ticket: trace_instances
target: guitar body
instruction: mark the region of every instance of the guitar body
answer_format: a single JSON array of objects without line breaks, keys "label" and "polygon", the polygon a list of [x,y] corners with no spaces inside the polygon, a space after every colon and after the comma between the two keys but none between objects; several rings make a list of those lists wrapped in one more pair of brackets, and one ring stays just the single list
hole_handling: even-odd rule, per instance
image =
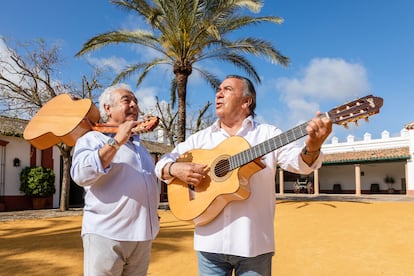
[{"label": "guitar body", "polygon": [[[205,225],[219,215],[226,205],[233,201],[246,199],[250,196],[249,178],[255,173],[264,168],[264,164],[259,161],[260,157],[292,142],[308,135],[306,130],[308,121],[287,131],[251,147],[244,138],[237,136],[228,138],[212,150],[194,149],[182,155],[177,161],[207,164],[209,168],[208,175],[195,187],[176,178],[168,185],[168,199],[171,210],[177,218],[184,220],[193,220],[196,225]],[[334,123],[347,127],[347,123],[356,122],[362,118],[366,119],[370,116],[378,113],[383,104],[383,99],[370,95],[364,97],[334,108],[327,112],[321,117]]]},{"label": "guitar body", "polygon": [[[100,112],[90,99],[82,99],[74,100],[67,94],[62,94],[53,98],[43,106],[31,120],[26,127],[23,134],[24,138],[29,141],[32,145],[39,149],[45,149],[59,143],[64,143],[69,146],[74,146],[77,140],[88,131],[93,130],[108,133],[116,133],[118,129],[118,125],[112,124],[105,124],[97,123],[100,118]],[[154,130],[157,126],[159,122],[159,118],[155,116],[151,116],[140,122],[131,130],[132,134],[138,134]]]},{"label": "guitar body", "polygon": [[32,145],[39,149],[46,149],[58,143],[62,142],[70,146],[74,146],[78,138],[91,129],[90,122],[95,123],[99,121],[100,115],[98,110],[94,104],[88,99],[73,100],[68,94],[62,94],[53,98],[43,106],[31,120],[26,127],[23,134],[24,138],[29,141]]},{"label": "guitar body", "polygon": [[201,149],[196,149],[189,151],[180,157],[176,162],[190,162],[209,165],[209,171],[206,177],[195,187],[191,188],[189,184],[182,181],[176,178],[168,185],[168,193],[169,205],[175,216],[182,220],[193,220],[196,225],[201,225],[206,224],[215,218],[223,209],[227,204],[233,201],[247,199],[250,194],[250,189],[248,185],[248,179],[255,173],[264,168],[264,164],[256,160],[229,172],[223,175],[215,170],[221,160],[225,160],[230,156],[250,148],[249,143],[243,138],[238,136],[234,136],[227,139],[213,149],[209,150]]}]

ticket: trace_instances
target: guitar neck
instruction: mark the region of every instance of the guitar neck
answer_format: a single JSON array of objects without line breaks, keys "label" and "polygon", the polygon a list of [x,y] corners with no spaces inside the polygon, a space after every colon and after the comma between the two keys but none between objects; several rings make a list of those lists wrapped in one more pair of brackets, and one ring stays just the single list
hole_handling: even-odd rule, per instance
[{"label": "guitar neck", "polygon": [[[306,128],[309,121],[308,121],[257,145],[252,147],[229,158],[229,170],[233,170],[246,164],[260,157],[277,149],[303,137],[307,135]],[[362,118],[366,119],[370,116],[379,113],[379,109],[383,104],[383,99],[369,95],[353,101],[341,106],[332,109],[321,116],[329,119],[333,123],[343,125],[346,127],[349,122],[356,122]]]},{"label": "guitar neck", "polygon": [[[159,122],[159,118],[155,116],[152,116],[142,121],[138,122],[136,126],[135,127],[131,129],[132,134],[140,134],[148,132],[154,130],[156,126],[157,126]],[[93,130],[105,133],[117,133],[119,125],[115,124],[103,123],[93,123],[89,121],[88,122],[91,130]]]},{"label": "guitar neck", "polygon": [[230,171],[242,166],[252,161],[292,142],[297,140],[307,135],[306,128],[309,122],[306,122],[293,128],[270,139],[256,145],[229,158]]},{"label": "guitar neck", "polygon": [[[118,125],[102,124],[96,124],[91,126],[90,125],[91,130],[92,130],[104,133],[110,133],[114,134],[117,133],[118,129]],[[136,128],[134,128],[130,131],[135,135],[140,134],[150,131],[151,130]]]}]

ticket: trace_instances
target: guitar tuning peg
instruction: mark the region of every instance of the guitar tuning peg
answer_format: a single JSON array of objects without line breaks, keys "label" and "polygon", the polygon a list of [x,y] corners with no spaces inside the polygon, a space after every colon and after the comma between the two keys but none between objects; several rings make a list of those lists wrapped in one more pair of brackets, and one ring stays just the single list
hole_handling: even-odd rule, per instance
[{"label": "guitar tuning peg", "polygon": [[354,122],[356,127],[357,125],[358,127],[358,121],[357,120]]},{"label": "guitar tuning peg", "polygon": [[365,117],[365,122],[369,122],[369,118],[367,117]]},{"label": "guitar tuning peg", "polygon": [[344,123],[343,125],[347,130],[349,128],[347,123]]}]

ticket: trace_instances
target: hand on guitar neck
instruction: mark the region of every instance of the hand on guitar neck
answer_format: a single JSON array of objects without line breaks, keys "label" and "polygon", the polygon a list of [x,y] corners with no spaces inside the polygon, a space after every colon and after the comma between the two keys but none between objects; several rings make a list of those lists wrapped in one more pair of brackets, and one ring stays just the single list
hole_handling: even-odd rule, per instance
[{"label": "hand on guitar neck", "polygon": [[129,140],[131,136],[135,134],[133,130],[139,123],[138,121],[125,121],[125,122],[116,127],[116,134],[114,137],[114,138],[120,145],[125,144]]},{"label": "hand on guitar neck", "polygon": [[117,146],[114,146],[107,143],[101,148],[100,148],[98,152],[101,163],[104,168],[108,168],[117,152],[119,148],[119,147],[128,142],[132,134],[132,130],[138,123],[137,121],[133,121],[129,120],[122,123],[116,127],[116,133],[114,137],[113,138],[115,139]]},{"label": "hand on guitar neck", "polygon": [[301,155],[303,161],[309,165],[313,164],[313,163],[318,157],[323,143],[332,131],[332,121],[328,118],[321,116],[324,114],[321,112],[317,112],[315,117],[309,121],[306,127],[306,131],[308,135],[305,143],[305,147]]}]

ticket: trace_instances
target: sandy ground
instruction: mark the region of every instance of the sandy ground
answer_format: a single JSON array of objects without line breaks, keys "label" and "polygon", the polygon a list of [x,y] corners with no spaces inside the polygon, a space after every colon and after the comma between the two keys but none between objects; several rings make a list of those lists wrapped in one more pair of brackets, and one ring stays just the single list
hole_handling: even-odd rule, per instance
[{"label": "sandy ground", "polygon": [[[277,203],[277,214],[275,218],[277,251],[273,260],[273,275],[319,275],[365,275],[414,275],[414,202],[296,201],[282,200]],[[80,230],[82,217],[80,212],[78,215],[29,219],[17,219],[0,222],[0,275],[82,275],[83,257]],[[161,230],[153,245],[152,257],[148,275],[197,275],[196,255],[192,248],[193,228],[191,223],[177,220],[170,211],[160,210],[161,222]]]}]

